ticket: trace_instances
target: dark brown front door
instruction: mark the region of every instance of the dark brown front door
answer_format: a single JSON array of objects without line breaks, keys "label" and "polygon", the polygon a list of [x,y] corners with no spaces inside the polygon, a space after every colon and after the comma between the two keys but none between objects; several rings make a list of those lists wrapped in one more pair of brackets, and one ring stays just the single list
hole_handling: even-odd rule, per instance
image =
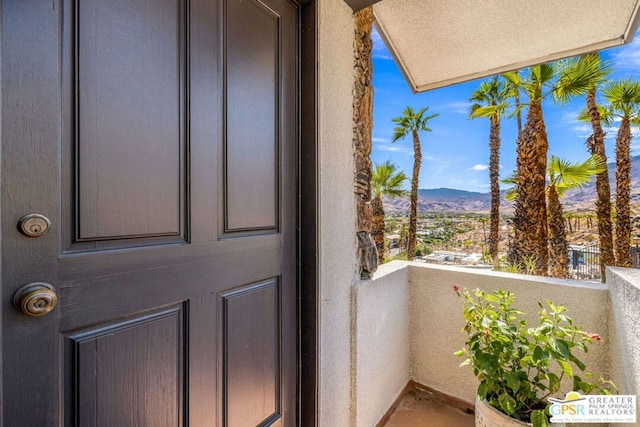
[{"label": "dark brown front door", "polygon": [[[2,413],[5,426],[222,426],[295,425],[296,416],[296,264],[297,8],[288,0],[2,0]],[[53,311],[41,317],[28,316],[13,306],[14,293],[25,284],[43,282],[53,285],[59,301]],[[41,237],[26,237],[16,227],[21,217],[34,212],[50,219],[50,231]],[[33,309],[46,307],[46,295]]]}]

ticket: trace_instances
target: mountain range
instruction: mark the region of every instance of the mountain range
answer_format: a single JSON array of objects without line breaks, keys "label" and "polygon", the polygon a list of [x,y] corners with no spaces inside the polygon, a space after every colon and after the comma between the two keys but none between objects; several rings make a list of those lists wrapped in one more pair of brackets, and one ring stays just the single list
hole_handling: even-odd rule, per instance
[{"label": "mountain range", "polygon": [[[425,212],[488,212],[490,208],[490,193],[475,192],[446,188],[436,189],[419,189],[418,196],[418,211]],[[595,180],[592,181],[580,188],[568,191],[561,200],[565,211],[593,211],[596,195]],[[640,155],[631,158],[631,200],[632,204],[640,203]],[[393,198],[384,198],[384,208],[387,213],[399,213],[408,212],[410,208],[410,202],[408,196]],[[608,167],[612,197],[612,201],[615,194],[615,163],[611,162]],[[510,213],[513,209],[512,203],[507,202],[504,198],[505,189],[501,193],[501,212]]]}]

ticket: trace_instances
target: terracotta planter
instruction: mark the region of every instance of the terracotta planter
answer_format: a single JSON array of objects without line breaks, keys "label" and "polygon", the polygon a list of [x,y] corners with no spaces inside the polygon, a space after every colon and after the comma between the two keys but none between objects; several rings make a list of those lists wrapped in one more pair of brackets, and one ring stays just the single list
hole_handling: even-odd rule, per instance
[{"label": "terracotta planter", "polygon": [[[486,401],[480,400],[478,396],[476,396],[475,409],[475,427],[505,427],[532,426],[532,423],[527,423],[511,418],[489,405]],[[564,424],[549,424],[551,425],[560,427],[564,427]]]}]

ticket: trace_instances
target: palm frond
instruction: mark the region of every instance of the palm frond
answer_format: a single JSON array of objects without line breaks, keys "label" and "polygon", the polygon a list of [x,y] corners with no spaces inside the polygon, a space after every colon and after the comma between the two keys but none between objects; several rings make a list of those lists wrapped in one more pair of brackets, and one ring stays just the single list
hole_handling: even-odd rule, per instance
[{"label": "palm frond", "polygon": [[500,180],[500,182],[507,184],[513,185],[514,187],[509,189],[505,191],[505,195],[504,196],[507,201],[511,202],[515,201],[515,200],[517,196],[515,185],[517,185],[517,176],[516,171],[513,171],[511,175],[505,178]]},{"label": "palm frond", "polygon": [[519,87],[521,84],[522,80],[520,74],[516,71],[512,71],[510,72],[506,72],[501,74],[502,77],[507,81],[509,86],[512,87]]},{"label": "palm frond", "polygon": [[550,62],[546,63],[537,65],[530,67],[530,79],[534,82],[541,86],[545,85],[553,79],[557,71],[558,67],[558,62]]},{"label": "palm frond", "polygon": [[481,87],[473,92],[469,100],[472,101],[486,103],[490,102],[490,98],[487,92],[483,90],[482,89],[482,84]]},{"label": "palm frond", "polygon": [[431,132],[431,130],[427,125],[428,121],[440,115],[438,114],[440,113],[435,113],[424,117],[424,113],[427,111],[428,107],[427,106],[419,117],[417,117],[417,129],[418,131],[422,131]]},{"label": "palm frond", "polygon": [[408,126],[398,125],[394,130],[394,131],[391,142],[395,142],[406,137],[410,130]]},{"label": "palm frond", "polygon": [[551,85],[556,72],[557,66],[555,63],[547,63],[533,66],[524,70],[519,86],[532,103],[542,101],[540,100],[548,94],[542,90],[546,87]]},{"label": "palm frond", "polygon": [[470,119],[477,118],[489,118],[494,116],[499,115],[506,109],[506,104],[502,103],[504,104],[496,105],[478,106],[478,108],[475,108],[469,116]]},{"label": "palm frond", "polygon": [[640,102],[640,83],[631,79],[625,79],[623,80],[611,81],[602,88],[602,92],[610,104],[614,111],[630,118],[634,115],[633,113],[637,110],[637,106]]},{"label": "palm frond", "polygon": [[372,170],[371,185],[374,197],[381,197],[382,195],[397,196],[404,194],[403,183],[408,180],[407,176],[404,171],[398,171],[398,166],[388,160],[380,164],[376,164]]},{"label": "palm frond", "polygon": [[591,121],[587,107],[584,107],[579,113],[577,117],[576,118],[578,121],[586,123],[590,123]]},{"label": "palm frond", "polygon": [[549,159],[547,170],[550,185],[554,185],[560,195],[569,189],[578,188],[591,181],[595,175],[605,171],[606,165],[603,159],[597,155],[593,155],[582,162],[571,162],[565,159],[562,159],[552,155]]},{"label": "palm frond", "polygon": [[529,105],[529,104],[522,103],[513,110],[507,117],[512,118],[516,117],[521,111]]},{"label": "palm frond", "polygon": [[478,103],[473,103],[475,104],[471,104],[469,108],[469,114],[468,118],[470,119],[475,117],[472,117],[472,116],[477,109],[482,108],[482,105]]},{"label": "palm frond", "polygon": [[595,89],[597,85],[603,81],[606,75],[610,73],[610,68],[606,62],[601,62],[598,56],[589,55],[579,57],[575,57],[558,63],[558,71],[559,77],[553,89],[553,97],[555,101],[563,104],[575,97],[585,94],[588,90]]},{"label": "palm frond", "polygon": [[427,127],[427,122],[433,118],[438,116],[440,114],[437,113],[425,116],[425,114],[428,110],[428,106],[420,109],[419,111],[415,112],[412,107],[409,106],[405,108],[401,117],[392,118],[392,122],[396,123],[392,140],[394,142],[407,136],[409,133],[423,131],[431,132],[431,129]]},{"label": "palm frond", "polygon": [[504,196],[505,200],[509,202],[513,202],[516,200],[517,196],[517,192],[515,187],[514,187],[505,191]]},{"label": "palm frond", "polygon": [[504,115],[508,106],[507,101],[510,97],[510,92],[507,88],[505,83],[497,75],[480,83],[480,88],[473,92],[470,101],[476,101],[470,108],[469,118],[473,119],[478,117],[487,118]]},{"label": "palm frond", "polygon": [[[614,120],[617,116],[612,109],[607,106],[598,103],[597,108],[600,115],[600,121],[606,126],[612,126]],[[585,106],[580,112],[576,118],[579,122],[590,123],[591,121],[588,110]]]}]

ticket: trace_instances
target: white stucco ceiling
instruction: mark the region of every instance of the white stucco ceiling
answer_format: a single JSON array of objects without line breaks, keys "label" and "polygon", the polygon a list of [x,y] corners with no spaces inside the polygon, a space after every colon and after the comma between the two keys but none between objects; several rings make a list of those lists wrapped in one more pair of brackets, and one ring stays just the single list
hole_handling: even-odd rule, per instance
[{"label": "white stucco ceiling", "polygon": [[413,90],[419,92],[552,60],[623,44],[631,40],[637,28],[640,0],[382,0],[373,6],[378,30]]}]

